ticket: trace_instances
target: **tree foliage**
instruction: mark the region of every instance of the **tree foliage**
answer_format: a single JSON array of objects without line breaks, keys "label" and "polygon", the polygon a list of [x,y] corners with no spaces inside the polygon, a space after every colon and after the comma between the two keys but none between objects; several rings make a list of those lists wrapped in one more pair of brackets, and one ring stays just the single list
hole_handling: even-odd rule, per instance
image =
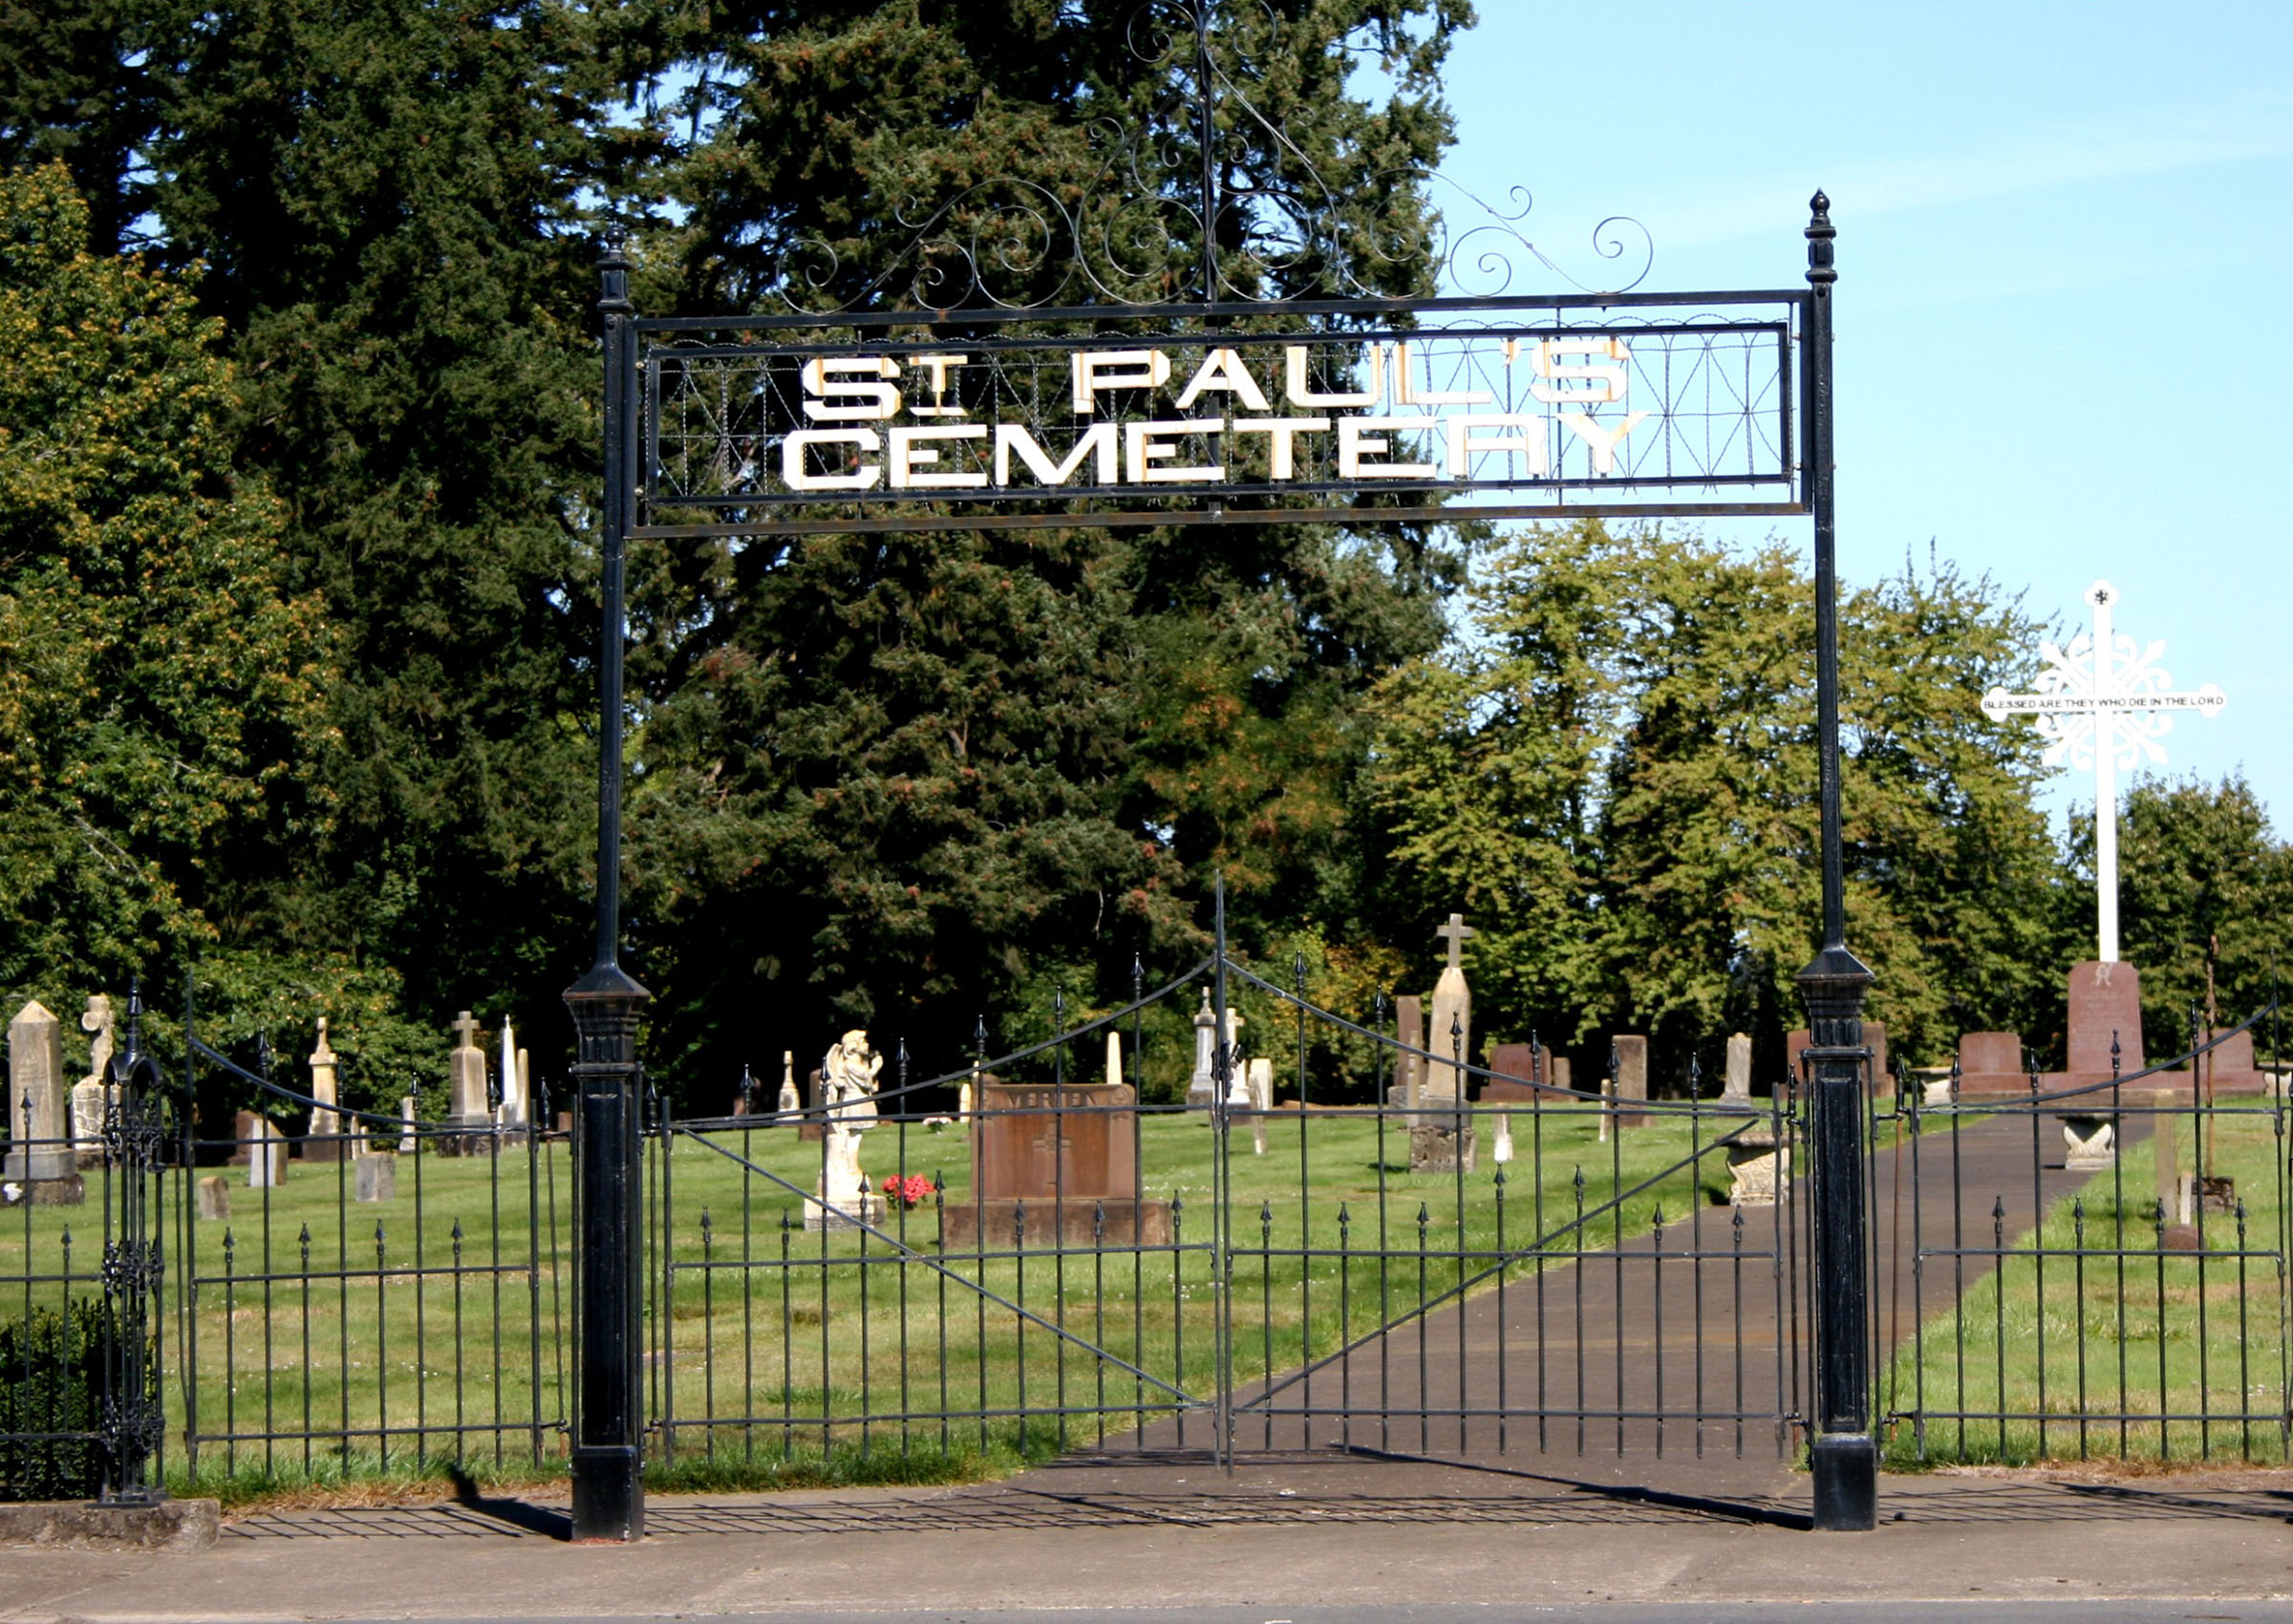
[{"label": "tree foliage", "polygon": [[139,974],[171,1006],[178,974],[196,959],[227,1031],[334,1012],[346,1055],[399,1045],[396,975],[319,944],[287,953],[259,922],[285,854],[328,841],[341,810],[333,791],[308,769],[332,748],[325,694],[341,651],[319,594],[293,586],[285,510],[261,482],[230,466],[240,388],[220,323],[201,315],[182,282],[138,262],[88,251],[89,215],[60,164],[0,177],[0,336],[12,359],[0,385],[0,984],[67,1011],[94,985],[120,993]]},{"label": "tree foliage", "polygon": [[[2293,848],[2274,836],[2268,818],[2240,774],[2213,784],[2193,779],[2138,780],[2121,799],[2119,839],[2121,957],[2141,969],[2145,1049],[2154,1060],[2189,1050],[2193,1029],[2205,1015],[2209,966],[2219,1025],[2234,1025],[2279,994],[2284,924],[2293,917]],[[2089,812],[2073,820],[2068,938],[2090,953],[2093,877],[2092,819]],[[2274,1030],[2265,1023],[2256,1040],[2265,1052]]]},{"label": "tree foliage", "polygon": [[[1819,897],[1811,582],[1800,561],[1778,544],[1737,552],[1684,531],[1651,528],[1616,533],[1588,523],[1524,532],[1496,548],[1472,591],[1471,630],[1448,654],[1400,674],[1387,687],[1374,793],[1396,857],[1404,905],[1421,917],[1463,906],[1486,928],[1474,956],[1489,1030],[1533,1026],[1567,1040],[1630,1029],[1653,1034],[1661,1066],[1677,1076],[1693,1053],[1714,1072],[1722,1036],[1745,1027],[1773,1046],[1798,1012],[1792,977],[1813,953]],[[1869,1011],[1914,1055],[1939,1051],[1960,1028],[2019,1022],[2041,1005],[2051,965],[2047,940],[2058,880],[2043,821],[2030,802],[2036,749],[2022,733],[1981,716],[1980,694],[2021,673],[2032,628],[1988,581],[1906,567],[1902,576],[1842,595],[1843,822],[1851,943],[1883,972]]]}]

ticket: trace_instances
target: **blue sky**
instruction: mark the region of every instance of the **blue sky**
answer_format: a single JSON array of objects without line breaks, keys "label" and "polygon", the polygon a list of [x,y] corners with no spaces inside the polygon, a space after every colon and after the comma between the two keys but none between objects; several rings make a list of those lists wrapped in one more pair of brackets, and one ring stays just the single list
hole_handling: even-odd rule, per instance
[{"label": "blue sky", "polygon": [[[1445,172],[1485,198],[1520,184],[1535,196],[1528,230],[1544,251],[1589,285],[1603,285],[1590,232],[1608,214],[1637,217],[1656,244],[1648,288],[1796,286],[1804,271],[1807,198],[1821,185],[1838,226],[1839,491],[1842,573],[1866,581],[1935,547],[2066,624],[2084,620],[2084,588],[2105,575],[2122,590],[2118,628],[2143,643],[2160,638],[2176,689],[2217,682],[2230,698],[2218,717],[2180,716],[2165,740],[2169,774],[2245,772],[2283,837],[2293,837],[2293,687],[2284,657],[2293,597],[2293,521],[2281,498],[2293,439],[2293,0],[2261,4],[1725,3],[1659,0],[1596,8],[1481,0],[1482,20],[1454,52],[1445,79],[1460,135]],[[2051,803],[2091,800],[2091,777],[2063,775]]]}]

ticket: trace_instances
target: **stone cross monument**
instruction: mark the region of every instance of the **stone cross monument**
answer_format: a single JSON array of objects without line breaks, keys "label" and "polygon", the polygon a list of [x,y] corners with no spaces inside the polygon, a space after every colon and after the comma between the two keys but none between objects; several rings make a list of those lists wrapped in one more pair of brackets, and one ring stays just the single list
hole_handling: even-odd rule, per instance
[{"label": "stone cross monument", "polygon": [[478,1026],[469,1011],[461,1012],[451,1026],[457,1042],[449,1057],[449,1122],[452,1126],[475,1133],[489,1132],[493,1124],[487,1095],[486,1057],[477,1042]]},{"label": "stone cross monument", "polygon": [[2169,731],[2175,710],[2217,715],[2226,702],[2222,692],[2210,682],[2193,693],[2174,693],[2168,673],[2157,665],[2165,645],[2154,640],[2137,654],[2134,640],[2114,631],[2113,613],[2118,593],[2107,580],[2096,580],[2084,594],[2092,613],[2091,629],[2080,632],[2065,650],[2042,641],[2040,652],[2047,668],[2037,675],[2032,693],[2013,694],[1994,687],[1982,698],[1983,713],[1995,720],[2029,715],[2048,743],[2043,759],[2049,767],[2067,760],[2073,769],[2095,774],[2098,962],[2107,966],[2118,960],[2116,773],[2148,760],[2162,764],[2166,755],[2156,740]]},{"label": "stone cross monument", "polygon": [[1435,986],[1424,1046],[1435,1058],[1420,1062],[1411,1124],[1411,1171],[1442,1170],[1462,1164],[1468,1171],[1474,1165],[1474,1137],[1470,1119],[1463,1107],[1469,1094],[1457,1062],[1470,1057],[1471,1007],[1469,989],[1462,969],[1461,945],[1477,933],[1455,912],[1435,933],[1446,940],[1448,959]]}]

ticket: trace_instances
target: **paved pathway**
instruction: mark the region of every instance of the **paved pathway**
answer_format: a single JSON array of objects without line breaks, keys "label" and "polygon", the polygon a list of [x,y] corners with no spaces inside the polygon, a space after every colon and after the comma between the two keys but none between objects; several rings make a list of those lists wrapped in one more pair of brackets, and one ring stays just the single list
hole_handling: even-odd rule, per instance
[{"label": "paved pathway", "polygon": [[[1775,1496],[1805,1492],[1789,1465],[1806,1385],[1805,1201],[1766,1208],[1705,1207],[1672,1219],[1662,1231],[1586,1253],[1579,1263],[1525,1264],[1498,1289],[1364,1337],[1345,1356],[1237,1394],[1234,1437],[1238,1455],[1300,1460],[1334,1450],[1364,1457],[1414,1457],[1607,1485],[1637,1483],[1688,1495]],[[1929,1114],[1917,1145],[1897,1138],[1871,1157],[1875,1370],[1887,1372],[1892,1353],[1993,1270],[1989,1255],[1936,1253],[2012,1242],[2092,1175],[2066,1170],[2058,1118],[2026,1110],[1956,1119]],[[1080,1459],[1110,1464],[1131,1452],[1207,1464],[1214,1425],[1202,1414],[1157,1423]],[[2148,1191],[2147,1116],[2130,1114],[2121,1171],[2130,1207]],[[1882,1390],[1882,1403],[1900,1413],[1919,1396],[1899,1381]],[[2148,1228],[2127,1235],[2131,1249],[2150,1245]],[[1396,1294],[1414,1297],[1413,1277]]]}]

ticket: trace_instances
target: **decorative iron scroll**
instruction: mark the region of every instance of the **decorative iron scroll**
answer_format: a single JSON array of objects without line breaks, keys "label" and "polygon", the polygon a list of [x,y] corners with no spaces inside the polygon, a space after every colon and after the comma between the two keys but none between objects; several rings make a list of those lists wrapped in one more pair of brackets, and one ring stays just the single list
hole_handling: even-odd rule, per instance
[{"label": "decorative iron scroll", "polygon": [[1194,310],[923,314],[819,323],[782,317],[719,343],[691,322],[639,322],[652,340],[639,365],[645,444],[638,534],[812,529],[885,508],[936,520],[961,510],[972,527],[1033,522],[1051,503],[1068,523],[1338,507],[1371,498],[1423,507],[1529,494],[1542,510],[1581,509],[1797,511],[1792,378],[1795,294],[1703,295],[1679,318],[1669,296],[1520,306],[1502,301],[1425,301],[1353,310],[1264,302],[1228,318]]},{"label": "decorative iron scroll", "polygon": [[[1578,292],[1627,293],[1644,282],[1654,260],[1653,239],[1639,220],[1615,214],[1593,227],[1590,246],[1604,272],[1589,283],[1571,272],[1529,235],[1532,195],[1517,185],[1494,203],[1437,169],[1409,163],[1333,182],[1254,95],[1258,67],[1224,22],[1218,0],[1150,0],[1129,22],[1128,52],[1167,92],[1138,122],[1104,116],[1088,121],[1085,173],[995,176],[941,199],[908,198],[889,210],[899,242],[872,271],[816,235],[793,241],[769,276],[761,309],[827,317],[887,309],[1022,310],[1079,305],[1140,306],[1192,295],[1204,301],[1384,297],[1409,288],[1493,299],[1561,285]],[[1347,208],[1348,196],[1413,197],[1425,206],[1402,219],[1363,219]],[[1270,6],[1243,7],[1269,37],[1284,26]]]}]

